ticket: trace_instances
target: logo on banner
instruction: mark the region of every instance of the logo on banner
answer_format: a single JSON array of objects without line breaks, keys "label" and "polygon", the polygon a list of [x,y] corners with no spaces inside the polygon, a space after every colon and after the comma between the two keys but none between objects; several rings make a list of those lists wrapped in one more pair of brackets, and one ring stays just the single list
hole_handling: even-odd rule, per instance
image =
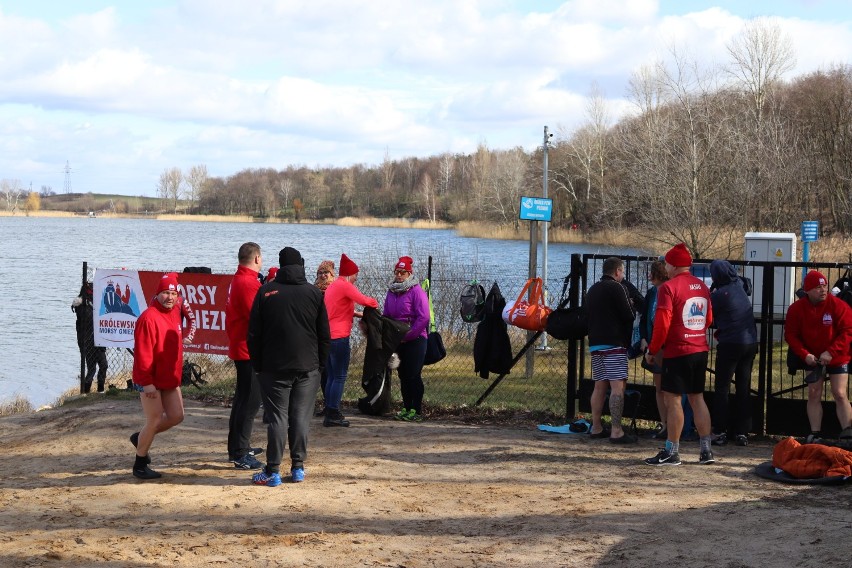
[{"label": "logo on banner", "polygon": [[136,296],[130,285],[130,278],[118,275],[107,281],[102,298],[100,315],[113,314],[126,314],[138,317],[141,313]]},{"label": "logo on banner", "polygon": [[104,347],[133,345],[135,325],[138,317],[147,306],[145,302],[140,300],[143,293],[139,281],[137,272],[125,271],[105,271],[97,269],[94,284],[97,317],[95,329],[95,345]]}]

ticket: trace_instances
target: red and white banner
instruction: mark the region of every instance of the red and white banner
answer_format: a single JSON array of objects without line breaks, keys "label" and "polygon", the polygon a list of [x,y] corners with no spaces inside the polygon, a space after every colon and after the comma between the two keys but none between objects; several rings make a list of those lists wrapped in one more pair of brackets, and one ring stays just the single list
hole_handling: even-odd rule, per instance
[{"label": "red and white banner", "polygon": [[[93,283],[94,323],[95,342],[96,346],[134,348],[134,332],[136,320],[148,306],[155,295],[156,288],[163,272],[96,269]],[[194,273],[177,273],[180,294],[195,313],[197,329],[192,344],[183,346],[186,352],[227,355],[229,342],[226,331],[225,308],[232,275],[225,275]],[[184,326],[184,333],[188,333],[188,328]]]}]

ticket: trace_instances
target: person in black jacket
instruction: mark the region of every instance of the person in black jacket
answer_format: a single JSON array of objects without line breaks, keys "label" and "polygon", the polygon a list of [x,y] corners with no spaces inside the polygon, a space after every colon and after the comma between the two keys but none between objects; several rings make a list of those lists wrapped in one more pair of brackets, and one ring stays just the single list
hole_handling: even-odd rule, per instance
[{"label": "person in black jacket", "polygon": [[750,398],[753,363],[758,350],[758,341],[754,310],[748,295],[746,281],[739,277],[735,268],[727,260],[714,260],[710,265],[712,281],[711,296],[713,320],[717,329],[714,335],[717,340],[714,399],[712,417],[713,435],[712,444],[721,446],[727,444],[728,422],[728,402],[731,379],[735,376],[736,394],[736,445],[748,446],[748,435],[751,425],[751,407]]},{"label": "person in black jacket", "polygon": [[329,325],[322,292],[306,280],[303,260],[298,250],[286,246],[279,254],[280,269],[273,280],[263,285],[257,292],[250,312],[247,342],[252,368],[257,372],[264,406],[264,416],[268,424],[267,432],[268,442],[266,467],[251,477],[254,484],[274,487],[281,484],[280,467],[286,440],[290,446],[291,468],[291,482],[302,482],[305,476],[304,463],[307,453],[308,430],[320,382],[320,368],[327,359],[330,342]]},{"label": "person in black jacket", "polygon": [[[622,283],[624,276],[624,263],[619,257],[610,257],[604,261],[602,278],[588,290],[585,299],[589,315],[589,327],[588,342],[591,355],[594,387],[591,397],[592,423],[590,434],[592,438],[609,437],[612,443],[633,443],[637,441],[635,437],[624,432],[621,424],[624,405],[625,386],[628,376],[628,365],[627,348],[630,344],[636,310],[630,298],[628,290]],[[609,433],[602,427],[601,418],[608,389],[612,427]]]},{"label": "person in black jacket", "polygon": [[76,329],[78,346],[81,354],[85,361],[87,370],[83,382],[83,392],[90,393],[93,379],[97,370],[97,392],[104,392],[108,366],[105,347],[96,347],[94,340],[93,309],[93,286],[91,282],[86,282],[81,288],[79,296],[73,300],[71,308],[76,315]]}]

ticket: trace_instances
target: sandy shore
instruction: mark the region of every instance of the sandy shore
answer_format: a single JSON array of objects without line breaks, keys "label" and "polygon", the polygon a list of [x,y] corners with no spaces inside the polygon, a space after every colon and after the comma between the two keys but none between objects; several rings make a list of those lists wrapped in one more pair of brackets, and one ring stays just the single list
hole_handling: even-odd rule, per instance
[{"label": "sandy shore", "polygon": [[[715,466],[697,465],[697,443],[683,448],[684,466],[652,469],[640,461],[656,452],[656,442],[644,439],[637,446],[623,447],[577,435],[547,434],[530,427],[481,426],[436,420],[415,424],[352,415],[350,429],[323,428],[318,418],[313,427],[306,482],[271,488],[251,486],[249,472],[235,470],[226,460],[225,443],[229,409],[188,401],[186,422],[154,440],[153,465],[165,475],[157,482],[139,482],[130,475],[133,451],[127,437],[142,424],[139,403],[106,397],[93,404],[0,418],[0,566],[125,567],[224,566],[379,566],[394,567],[459,566],[670,566],[711,567],[847,566],[852,548],[852,492],[849,487],[790,486],[761,480],[751,470],[771,456],[772,442],[719,448]],[[258,421],[255,441],[265,446],[265,431]]]}]

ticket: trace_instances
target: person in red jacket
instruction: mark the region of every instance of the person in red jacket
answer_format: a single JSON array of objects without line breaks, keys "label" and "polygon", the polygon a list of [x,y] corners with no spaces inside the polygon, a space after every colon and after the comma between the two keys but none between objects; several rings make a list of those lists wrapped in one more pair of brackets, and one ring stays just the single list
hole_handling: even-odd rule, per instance
[{"label": "person in red jacket", "polygon": [[643,460],[649,466],[676,466],[681,464],[679,453],[679,443],[684,421],[683,407],[681,403],[682,395],[686,394],[693,413],[695,425],[700,435],[699,464],[711,464],[715,461],[711,448],[711,420],[709,411],[703,397],[709,348],[706,333],[712,322],[712,313],[709,288],[702,281],[691,274],[689,268],[692,263],[692,257],[685,245],[680,242],[665,254],[666,272],[670,279],[659,287],[651,342],[645,356],[646,363],[650,365],[660,365],[662,369],[661,389],[664,393],[667,416],[667,438],[665,446],[657,455]]},{"label": "person in red jacket", "polygon": [[788,309],[785,327],[785,339],[791,352],[795,355],[791,367],[812,371],[805,377],[808,388],[807,412],[811,433],[807,438],[808,443],[819,442],[823,411],[821,401],[826,373],[829,378],[841,429],[848,429],[852,424],[852,407],[847,395],[848,369],[850,361],[850,342],[852,338],[852,309],[843,301],[828,293],[828,284],[825,276],[817,271],[809,271],[805,277],[803,286],[806,296],[795,301]]},{"label": "person in red jacket", "polygon": [[160,478],[161,474],[151,469],[148,451],[156,434],[165,431],[182,422],[184,417],[183,401],[180,388],[182,375],[183,343],[180,312],[176,310],[178,298],[177,274],[169,273],[162,276],[156,290],[156,302],[145,310],[136,321],[134,333],[134,358],[132,374],[133,382],[142,388],[140,398],[146,421],[142,429],[131,436],[131,441],[136,447],[136,457],[132,472],[135,477],[145,480]]},{"label": "person in red jacket", "polygon": [[349,423],[342,414],[339,408],[345,386],[350,358],[350,336],[354,317],[361,317],[361,312],[355,312],[355,304],[373,308],[378,308],[377,299],[363,295],[355,286],[359,270],[357,265],[344,253],[341,257],[339,265],[339,276],[325,289],[324,302],[328,317],[331,340],[328,359],[326,364],[328,377],[324,393],[325,399],[325,414],[323,425],[327,427],[339,426],[348,427]]},{"label": "person in red jacket", "polygon": [[[238,253],[238,267],[229,288],[225,312],[226,329],[229,340],[229,357],[234,363],[236,370],[236,384],[231,409],[227,444],[230,461],[234,463],[235,468],[251,470],[263,467],[262,463],[253,456],[263,451],[261,448],[252,448],[250,442],[254,421],[261,404],[260,388],[254,371],[251,365],[247,342],[249,316],[255,296],[261,285],[259,275],[262,265],[262,255],[260,246],[253,242],[246,242],[240,246]],[[271,269],[270,276],[274,279]]]}]

